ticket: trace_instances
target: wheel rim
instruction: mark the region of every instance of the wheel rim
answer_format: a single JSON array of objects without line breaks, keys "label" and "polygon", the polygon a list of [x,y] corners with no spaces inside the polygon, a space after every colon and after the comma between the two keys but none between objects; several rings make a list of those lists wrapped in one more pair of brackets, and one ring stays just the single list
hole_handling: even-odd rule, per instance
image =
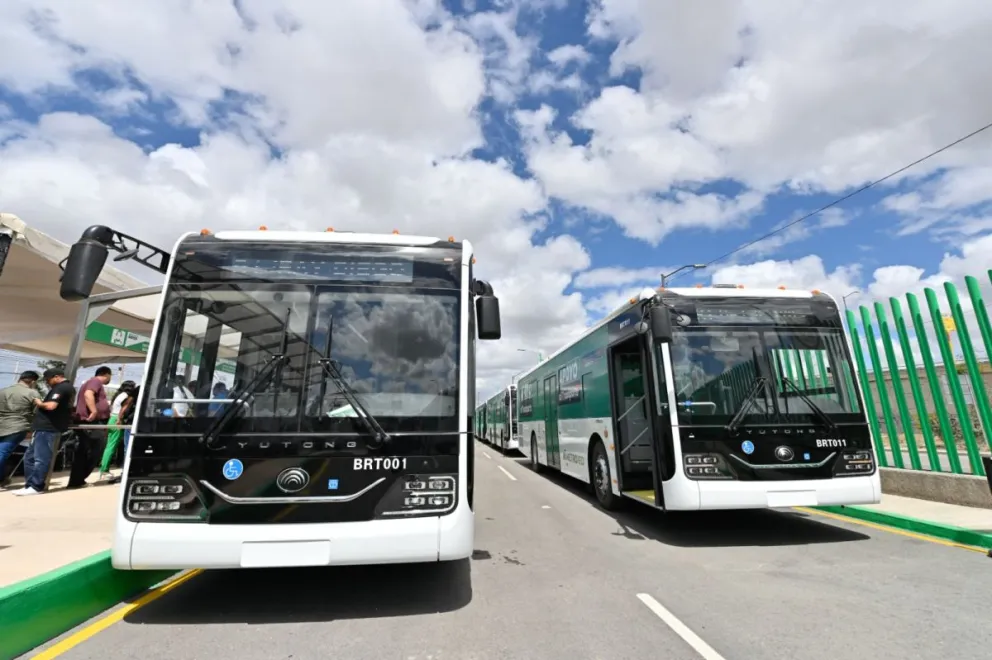
[{"label": "wheel rim", "polygon": [[608,492],[609,484],[609,468],[605,457],[601,452],[597,454],[594,464],[594,478],[596,490],[600,495],[604,495]]}]

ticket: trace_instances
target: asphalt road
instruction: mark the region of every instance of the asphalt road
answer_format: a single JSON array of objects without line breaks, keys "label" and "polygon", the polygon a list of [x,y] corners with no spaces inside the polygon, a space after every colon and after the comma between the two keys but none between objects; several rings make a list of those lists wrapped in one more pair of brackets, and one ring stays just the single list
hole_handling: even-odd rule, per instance
[{"label": "asphalt road", "polygon": [[664,516],[634,502],[620,516],[600,511],[578,485],[564,478],[534,474],[523,462],[478,445],[476,551],[474,559],[454,565],[207,572],[198,576],[58,656],[65,659],[269,660],[288,659],[381,660],[695,660],[987,659],[992,656],[987,605],[992,589],[992,561],[983,555],[864,526],[793,512],[762,511]]}]

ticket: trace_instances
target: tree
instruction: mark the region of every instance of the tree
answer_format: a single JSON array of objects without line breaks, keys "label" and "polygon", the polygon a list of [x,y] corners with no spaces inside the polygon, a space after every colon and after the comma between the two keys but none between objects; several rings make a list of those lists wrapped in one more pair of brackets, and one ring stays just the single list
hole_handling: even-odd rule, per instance
[{"label": "tree", "polygon": [[37,366],[43,370],[52,369],[66,369],[66,362],[59,360],[49,359],[51,360],[42,360],[37,363]]}]

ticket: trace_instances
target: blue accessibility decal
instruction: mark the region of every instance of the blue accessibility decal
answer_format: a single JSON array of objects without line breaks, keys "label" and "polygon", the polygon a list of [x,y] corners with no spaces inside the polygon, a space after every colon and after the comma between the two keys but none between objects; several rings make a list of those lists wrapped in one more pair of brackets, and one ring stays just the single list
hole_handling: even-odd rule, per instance
[{"label": "blue accessibility decal", "polygon": [[236,480],[243,474],[244,467],[241,461],[237,459],[229,459],[223,466],[222,473],[225,478],[229,480]]},{"label": "blue accessibility decal", "polygon": [[337,479],[329,479],[328,482],[328,490],[337,490],[339,486],[339,480]]},{"label": "blue accessibility decal", "polygon": [[748,455],[752,454],[754,452],[755,448],[754,444],[750,440],[746,440],[741,444],[741,448],[744,453]]}]

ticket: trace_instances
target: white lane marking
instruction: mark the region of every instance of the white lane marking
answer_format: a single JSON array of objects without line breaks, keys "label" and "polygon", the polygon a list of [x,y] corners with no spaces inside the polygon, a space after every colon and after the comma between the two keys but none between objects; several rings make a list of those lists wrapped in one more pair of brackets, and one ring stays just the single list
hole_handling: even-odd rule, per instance
[{"label": "white lane marking", "polygon": [[636,596],[641,601],[667,625],[699,654],[704,660],[725,660],[725,658],[712,648],[649,594],[641,593]]},{"label": "white lane marking", "polygon": [[483,454],[486,459],[490,459],[492,458],[491,455],[484,451],[483,450]]},{"label": "white lane marking", "polygon": [[515,481],[518,479],[514,476],[502,466],[501,465],[497,465],[498,469],[502,471],[510,480]]},{"label": "white lane marking", "polygon": [[547,505],[542,505],[541,509],[550,509],[551,507]]}]

